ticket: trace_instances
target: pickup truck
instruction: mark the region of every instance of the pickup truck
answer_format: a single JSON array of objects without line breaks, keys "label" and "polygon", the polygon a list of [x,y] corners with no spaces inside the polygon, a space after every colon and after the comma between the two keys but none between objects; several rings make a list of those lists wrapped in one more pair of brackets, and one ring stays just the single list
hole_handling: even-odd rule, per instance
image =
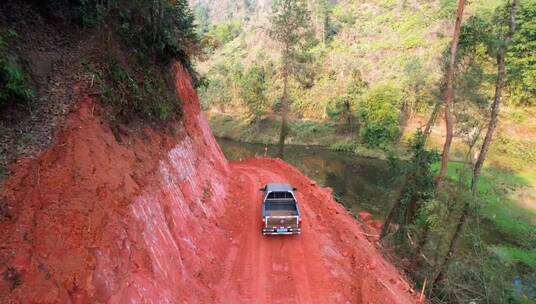
[{"label": "pickup truck", "polygon": [[282,235],[301,234],[301,223],[302,219],[299,207],[294,192],[296,189],[287,184],[271,183],[260,189],[263,193],[262,199],[262,221],[263,225],[262,230],[263,235]]}]

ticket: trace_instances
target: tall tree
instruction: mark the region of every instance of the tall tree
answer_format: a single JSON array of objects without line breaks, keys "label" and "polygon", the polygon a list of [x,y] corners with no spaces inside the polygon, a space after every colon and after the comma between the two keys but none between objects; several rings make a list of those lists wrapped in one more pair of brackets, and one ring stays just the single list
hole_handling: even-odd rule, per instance
[{"label": "tall tree", "polygon": [[476,194],[477,185],[481,172],[482,167],[492,142],[494,133],[497,126],[501,103],[502,91],[505,84],[506,75],[505,58],[508,46],[511,42],[515,31],[516,25],[515,17],[516,15],[519,0],[513,0],[508,19],[508,30],[503,40],[498,47],[496,58],[497,62],[497,76],[495,88],[495,93],[492,105],[491,106],[490,119],[486,135],[476,162],[474,167],[471,188],[472,192]]},{"label": "tall tree", "polygon": [[333,4],[330,0],[315,0],[313,4],[314,10],[314,16],[316,20],[316,25],[318,33],[319,39],[323,45],[325,45],[328,35],[330,23],[330,16]]},{"label": "tall tree", "polygon": [[442,154],[440,171],[437,180],[437,186],[441,187],[447,171],[448,162],[453,135],[453,120],[452,111],[454,100],[454,90],[453,86],[457,52],[461,26],[465,4],[465,0],[459,0],[458,4],[456,21],[451,46],[450,57],[446,80],[446,95],[444,113],[445,111],[446,136]]},{"label": "tall tree", "polygon": [[[511,41],[516,27],[515,17],[520,0],[513,0],[510,6],[508,21],[508,29],[505,37],[499,37],[500,42],[496,51],[497,67],[498,70],[496,83],[494,100],[491,107],[491,116],[486,135],[478,158],[474,168],[472,184],[471,185],[472,191],[475,192],[481,168],[486,156],[492,141],[494,131],[497,125],[501,99],[502,90],[504,86],[506,77],[505,60],[505,56],[507,48]],[[442,277],[446,267],[455,253],[456,245],[464,228],[470,213],[470,206],[469,201],[465,201],[463,205],[462,211],[454,232],[450,239],[447,252],[443,259],[439,264],[432,280],[433,284],[438,282]]]},{"label": "tall tree", "polygon": [[290,102],[288,89],[289,79],[295,71],[297,65],[300,61],[301,53],[306,50],[313,34],[310,28],[311,20],[306,0],[275,0],[273,6],[272,10],[270,37],[280,44],[281,50],[281,75],[283,79],[283,90],[281,100],[281,126],[279,142],[279,156],[283,157],[285,139],[288,133],[288,114],[290,107]]}]

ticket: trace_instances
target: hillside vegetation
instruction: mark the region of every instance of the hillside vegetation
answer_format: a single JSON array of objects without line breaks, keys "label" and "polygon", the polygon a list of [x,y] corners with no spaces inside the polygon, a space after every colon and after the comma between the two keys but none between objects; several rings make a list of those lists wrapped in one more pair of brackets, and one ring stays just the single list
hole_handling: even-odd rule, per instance
[{"label": "hillside vegetation", "polygon": [[[395,142],[408,131],[413,132],[419,124],[424,126],[433,107],[443,94],[445,57],[449,43],[457,1],[448,0],[434,1],[337,1],[309,1],[312,24],[316,33],[316,44],[304,53],[302,70],[292,82],[290,87],[292,102],[290,143],[331,145],[340,142],[356,142],[373,147]],[[231,5],[224,1],[191,1],[205,42],[209,47],[206,61],[199,62],[199,70],[206,79],[207,86],[201,89],[201,99],[218,135],[253,142],[276,142],[278,123],[276,117],[279,109],[282,80],[278,67],[280,62],[277,46],[268,35],[270,1],[246,1]],[[489,65],[468,70],[457,81],[458,96],[468,103],[489,101],[493,95],[493,69]],[[524,109],[534,103],[534,95],[523,93],[534,84],[526,83],[522,88],[512,86],[506,97],[508,110]],[[466,19],[478,12],[489,15],[502,2],[498,1],[471,1],[466,10]],[[360,129],[361,125],[367,125],[370,110],[382,118],[381,111],[391,111],[394,116],[377,122],[382,124],[382,130]],[[381,132],[380,142],[371,142],[369,132]],[[522,60],[529,75],[532,69],[529,56]],[[378,98],[382,105],[372,108],[361,107],[367,104],[377,104]],[[468,123],[459,127],[458,134],[465,132]],[[475,85],[481,85],[481,89],[468,94]],[[441,129],[433,131],[441,136]],[[467,103],[459,103],[462,108]],[[253,89],[256,95],[249,94]]]},{"label": "hillside vegetation", "polygon": [[20,156],[33,156],[49,147],[53,143],[55,131],[75,103],[74,95],[82,93],[97,97],[106,108],[108,116],[115,133],[148,124],[164,124],[181,118],[181,102],[176,94],[170,65],[174,61],[179,61],[194,74],[189,60],[199,52],[199,40],[193,24],[193,15],[186,1],[129,1],[117,0],[95,1],[75,1],[65,0],[29,1],[5,1],[0,8],[0,180],[9,173],[7,166]]}]

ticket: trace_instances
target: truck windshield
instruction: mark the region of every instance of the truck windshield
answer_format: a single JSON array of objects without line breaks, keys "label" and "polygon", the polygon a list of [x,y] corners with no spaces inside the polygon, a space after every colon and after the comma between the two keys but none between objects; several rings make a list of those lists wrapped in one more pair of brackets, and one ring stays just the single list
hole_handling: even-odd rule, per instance
[{"label": "truck windshield", "polygon": [[270,192],[267,197],[267,199],[293,199],[293,197],[291,193],[287,191],[288,192]]}]

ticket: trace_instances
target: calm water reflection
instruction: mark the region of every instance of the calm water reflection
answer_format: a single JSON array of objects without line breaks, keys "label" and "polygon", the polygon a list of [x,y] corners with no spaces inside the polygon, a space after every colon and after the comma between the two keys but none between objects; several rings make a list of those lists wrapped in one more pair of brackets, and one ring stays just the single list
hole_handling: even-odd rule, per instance
[{"label": "calm water reflection", "polygon": [[[347,153],[334,151],[320,147],[290,146],[285,147],[285,160],[297,167],[304,173],[321,185],[333,188],[335,195],[342,201],[345,206],[355,213],[363,210],[372,213],[375,218],[382,219],[386,217],[392,202],[392,192],[399,182],[390,175],[387,161],[360,157]],[[264,155],[265,146],[267,148],[267,155],[273,157],[277,156],[277,146],[244,143],[226,139],[219,138],[218,141],[224,153],[229,160],[239,160]]]}]

